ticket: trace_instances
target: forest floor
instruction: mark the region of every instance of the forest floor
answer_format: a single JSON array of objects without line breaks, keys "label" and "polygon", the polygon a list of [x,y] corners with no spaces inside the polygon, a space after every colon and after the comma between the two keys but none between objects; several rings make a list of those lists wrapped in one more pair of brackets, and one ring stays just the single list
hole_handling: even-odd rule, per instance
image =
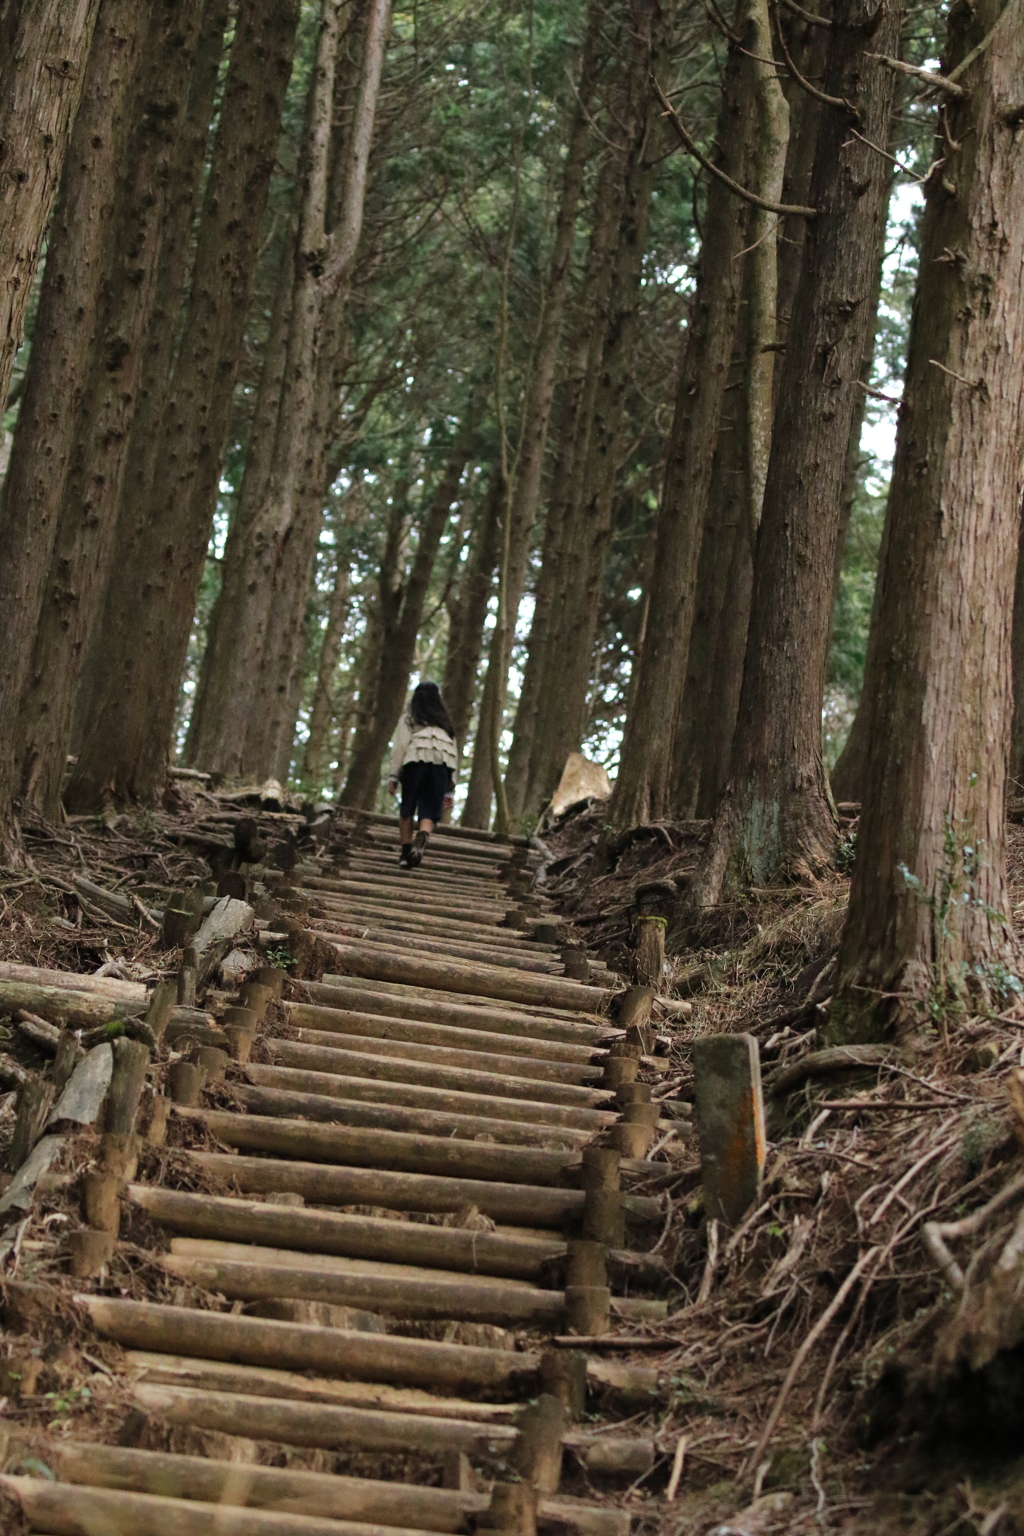
[{"label": "forest floor", "polygon": [[[684,893],[710,825],[696,822],[648,826],[601,849],[602,805],[592,802],[544,831],[547,887],[591,951],[628,975],[638,899],[666,917],[669,991],[692,1000],[690,1019],[660,1026],[672,1034],[672,1069],[659,1093],[687,1104],[693,1098],[689,1043],[700,1033],[747,1030],[759,1043],[769,1126],[763,1203],[710,1254],[697,1174],[683,1179],[661,1250],[687,1297],[665,1329],[663,1364],[679,1385],[672,1414],[684,1470],[667,1530],[678,1536],[757,1536],[763,1532],[903,1532],[917,1536],[1010,1536],[1024,1531],[1023,1283],[1016,1261],[1024,1238],[1024,1000],[982,1014],[941,1010],[882,1066],[800,1079],[798,1063],[813,1056],[827,1008],[850,882],[844,874],[813,887],[764,890],[694,921]],[[925,1224],[962,1221],[992,1201],[991,1214],[944,1244],[955,1267],[944,1273],[921,1238]],[[1011,915],[1019,933],[1024,909],[1024,828],[1008,826]],[[844,846],[853,847],[856,820],[845,818]]]},{"label": "forest floor", "polygon": [[[775,1532],[906,1532],[910,1536],[1008,1536],[1023,1532],[1024,1322],[1018,1254],[1024,1249],[1024,1001],[985,1015],[939,1015],[924,1023],[916,1049],[893,1050],[883,1064],[809,1077],[843,918],[847,880],[762,892],[694,926],[682,896],[707,828],[700,823],[658,825],[613,846],[614,867],[595,873],[603,808],[590,804],[544,832],[541,884],[593,956],[629,976],[638,892],[667,918],[670,994],[690,1000],[692,1013],[657,1020],[667,1062],[654,1093],[677,1126],[670,1156],[675,1171],[671,1215],[653,1245],[673,1276],[667,1321],[635,1330],[635,1349],[614,1355],[658,1370],[672,1385],[656,1412],[637,1416],[659,1447],[657,1466],[614,1496],[651,1536],[766,1536]],[[165,972],[157,917],[169,890],[209,879],[209,830],[224,801],[185,781],[162,812],[74,819],[60,828],[25,823],[22,867],[0,870],[0,961],[151,982]],[[710,1241],[702,1206],[689,1056],[695,1034],[747,1030],[759,1043],[768,1112],[768,1152],[762,1200],[736,1231]],[[24,1352],[5,1348],[0,1408],[23,1425],[100,1440],[123,1423],[127,1405],[115,1378],[116,1347],[81,1334],[70,1311],[45,1323],[63,1334],[62,1348],[39,1348],[27,1382]],[[18,1277],[60,1283],[70,1197],[55,1193],[0,1253],[4,1285]],[[167,1244],[152,1226],[130,1231],[120,1294],[167,1301],[175,1292],[151,1257]],[[14,1025],[0,1024],[0,1066],[12,1091],[0,1096],[0,1156],[14,1133],[14,1072],[42,1070],[49,1056]],[[1024,830],[1010,827],[1014,921],[1024,909]],[[926,1224],[966,1222],[984,1210],[972,1228],[925,1246]],[[379,1457],[352,1468],[365,1475],[396,1476]],[[176,1147],[158,1153],[174,1186]],[[280,813],[286,841],[302,819]]]}]

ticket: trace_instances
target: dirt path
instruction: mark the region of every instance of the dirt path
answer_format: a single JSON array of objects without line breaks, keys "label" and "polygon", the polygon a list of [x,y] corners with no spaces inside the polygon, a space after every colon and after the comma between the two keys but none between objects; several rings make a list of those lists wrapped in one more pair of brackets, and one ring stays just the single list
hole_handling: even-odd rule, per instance
[{"label": "dirt path", "polygon": [[[175,984],[155,988],[49,971],[32,980],[0,965],[0,989],[25,986],[23,1016],[78,1028],[95,1061],[108,1050],[113,1074],[95,1127],[75,1125],[50,1097],[25,1171],[48,1141],[59,1142],[8,1245],[33,1241],[41,1199],[74,1229],[65,1244],[72,1275],[7,1265],[8,1379],[63,1338],[96,1372],[85,1387],[95,1411],[44,1419],[23,1376],[7,1421],[4,1490],[32,1532],[159,1535],[495,1530],[527,1536],[536,1528],[629,1536],[629,1487],[645,1478],[662,1451],[652,1427],[664,1383],[627,1348],[667,1316],[657,1259],[644,1260],[664,1221],[667,1164],[645,1156],[663,1133],[652,1105],[643,1006],[612,972],[563,947],[564,931],[533,881],[539,855],[527,847],[447,828],[433,836],[421,869],[398,871],[393,819],[337,816],[279,871],[248,862],[222,876],[218,901],[149,919],[182,924],[183,960]],[[227,803],[192,839],[237,850],[266,831]],[[93,1037],[106,1009],[127,1021],[110,1044]]]}]

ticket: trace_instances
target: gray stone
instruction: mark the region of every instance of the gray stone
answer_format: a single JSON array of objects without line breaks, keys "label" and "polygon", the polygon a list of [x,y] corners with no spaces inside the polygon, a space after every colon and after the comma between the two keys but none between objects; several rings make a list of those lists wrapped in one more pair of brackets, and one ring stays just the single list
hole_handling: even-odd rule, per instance
[{"label": "gray stone", "polygon": [[110,1043],[103,1043],[93,1048],[76,1067],[49,1117],[47,1124],[51,1126],[63,1121],[72,1121],[84,1125],[94,1124],[98,1118],[111,1081],[113,1070],[113,1050]]},{"label": "gray stone", "polygon": [[42,1138],[36,1145],[25,1162],[18,1171],[0,1200],[0,1214],[11,1209],[25,1211],[31,1206],[36,1183],[47,1171],[64,1145],[65,1137],[50,1135]]},{"label": "gray stone", "polygon": [[699,1134],[705,1206],[708,1216],[734,1227],[760,1196],[765,1153],[765,1122],[757,1041],[749,1034],[721,1034],[695,1039],[693,1046],[694,1080],[694,1105]]}]

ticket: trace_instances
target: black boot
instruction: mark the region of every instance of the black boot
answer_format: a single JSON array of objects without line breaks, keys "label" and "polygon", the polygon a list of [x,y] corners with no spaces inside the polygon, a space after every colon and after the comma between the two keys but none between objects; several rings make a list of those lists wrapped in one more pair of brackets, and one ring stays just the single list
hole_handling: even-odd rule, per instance
[{"label": "black boot", "polygon": [[408,869],[413,867],[413,847],[412,843],[402,843],[398,862],[399,868]]},{"label": "black boot", "polygon": [[426,848],[429,834],[422,830],[418,830],[415,834],[410,857],[411,867],[418,867],[422,862],[423,854]]}]

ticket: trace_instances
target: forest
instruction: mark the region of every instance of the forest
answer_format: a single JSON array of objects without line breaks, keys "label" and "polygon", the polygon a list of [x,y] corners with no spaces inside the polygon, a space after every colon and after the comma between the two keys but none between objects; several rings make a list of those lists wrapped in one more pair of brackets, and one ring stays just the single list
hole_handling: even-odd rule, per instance
[{"label": "forest", "polygon": [[787,0],[594,0],[590,3],[346,0],[53,0],[30,6],[5,0],[1,32],[3,489],[0,510],[0,825],[13,848],[18,818],[158,805],[174,764],[237,782],[276,779],[352,808],[384,807],[381,761],[416,677],[440,681],[462,749],[461,824],[529,832],[579,749],[612,772],[606,841],[663,818],[713,818],[713,832],[689,894],[697,907],[824,870],[844,856],[835,804],[862,803],[837,1032],[862,1033],[908,974],[997,989],[1010,966],[1001,826],[1007,785],[1024,774],[1024,708],[1014,704],[1014,599],[1024,435],[1020,4],[835,0],[826,14]]}]

